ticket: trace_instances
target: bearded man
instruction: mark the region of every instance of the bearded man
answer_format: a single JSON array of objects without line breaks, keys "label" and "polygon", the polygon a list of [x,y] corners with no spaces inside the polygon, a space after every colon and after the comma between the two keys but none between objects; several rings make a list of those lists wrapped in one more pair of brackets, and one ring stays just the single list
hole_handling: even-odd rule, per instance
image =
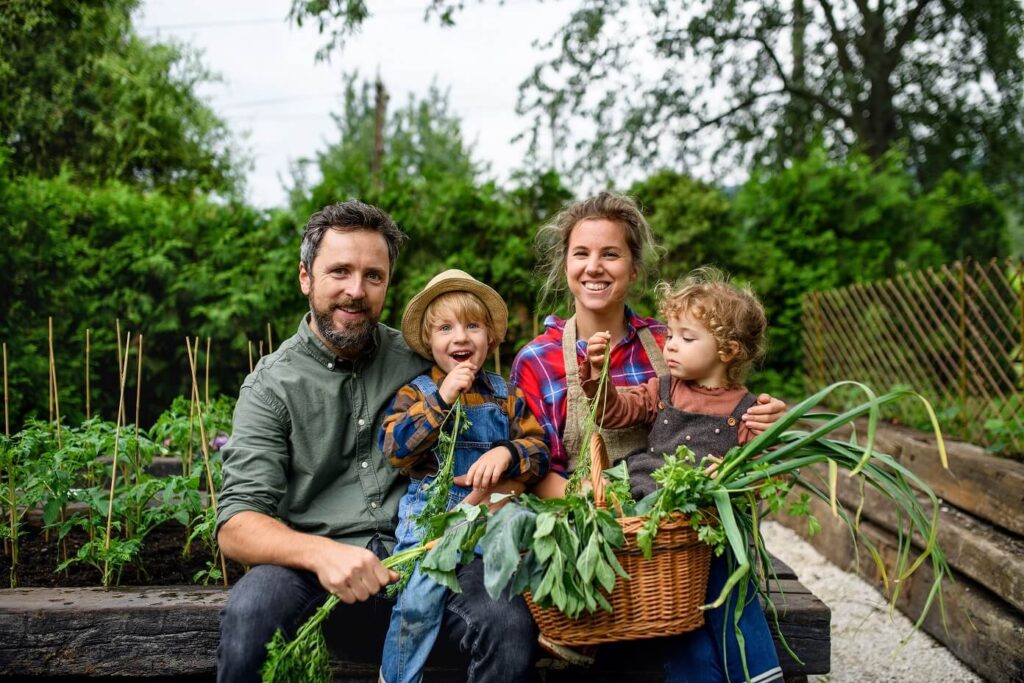
[{"label": "bearded man", "polygon": [[[259,363],[243,383],[235,410],[232,434],[223,451],[224,485],[219,499],[217,539],[225,556],[253,567],[231,590],[221,621],[221,638],[218,650],[218,681],[258,681],[266,644],[280,627],[290,638],[331,592],[342,599],[324,628],[335,656],[378,663],[392,607],[379,591],[399,577],[380,563],[393,543],[398,502],[407,484],[376,446],[382,413],[397,390],[431,365],[408,349],[399,332],[378,322],[404,234],[383,210],[355,201],[327,206],[309,218],[300,248],[299,284],[311,307],[295,334]],[[459,571],[463,593],[451,596],[439,641],[468,659],[467,681],[500,681],[533,679],[535,627],[524,604],[490,601],[483,587],[482,564],[479,559]]]}]

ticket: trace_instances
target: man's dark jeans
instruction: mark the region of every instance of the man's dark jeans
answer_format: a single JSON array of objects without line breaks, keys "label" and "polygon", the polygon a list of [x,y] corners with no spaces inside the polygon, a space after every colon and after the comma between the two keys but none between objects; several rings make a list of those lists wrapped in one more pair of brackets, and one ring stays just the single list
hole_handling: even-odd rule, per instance
[{"label": "man's dark jeans", "polygon": [[[458,572],[463,593],[449,595],[437,650],[446,650],[441,656],[456,657],[467,666],[466,680],[472,683],[537,680],[535,670],[537,629],[522,598],[518,595],[511,602],[491,600],[483,587],[483,562],[479,558]],[[218,683],[260,681],[259,669],[266,656],[265,646],[279,627],[291,638],[299,626],[326,600],[326,593],[313,573],[271,565],[261,565],[252,568],[230,591],[228,603],[221,615],[218,661]],[[390,616],[391,602],[374,596],[369,601],[352,605],[339,604],[323,627],[333,655],[338,659],[379,663]]]}]

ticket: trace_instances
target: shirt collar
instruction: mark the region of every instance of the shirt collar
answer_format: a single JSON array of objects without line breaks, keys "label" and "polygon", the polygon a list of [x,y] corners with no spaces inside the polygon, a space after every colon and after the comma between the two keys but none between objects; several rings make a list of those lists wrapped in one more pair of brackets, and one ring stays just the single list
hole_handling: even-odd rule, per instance
[{"label": "shirt collar", "polygon": [[359,367],[374,357],[380,345],[380,337],[379,328],[375,326],[368,348],[357,358],[353,360],[336,356],[313,331],[310,326],[312,313],[307,313],[299,323],[298,335],[301,342],[309,354],[318,362],[329,370],[333,370],[337,367],[342,366]]}]

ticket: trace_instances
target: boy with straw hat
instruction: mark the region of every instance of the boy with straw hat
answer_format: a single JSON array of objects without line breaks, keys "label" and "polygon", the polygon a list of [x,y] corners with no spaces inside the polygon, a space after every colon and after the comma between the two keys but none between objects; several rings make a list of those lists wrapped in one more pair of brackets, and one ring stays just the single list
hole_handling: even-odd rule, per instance
[{"label": "boy with straw hat", "polygon": [[[482,370],[485,360],[505,336],[508,319],[507,305],[495,291],[463,271],[452,269],[435,276],[410,302],[402,318],[402,336],[413,351],[434,362],[433,368],[399,390],[387,411],[380,436],[381,448],[392,464],[411,476],[408,490],[400,502],[395,553],[418,544],[422,538],[415,519],[427,503],[427,489],[439,471],[438,436],[442,428],[451,429],[444,421],[451,409],[460,399],[469,425],[466,431],[455,435],[454,474],[462,485],[453,485],[448,492],[447,510],[453,508],[475,488],[488,488],[505,479],[528,485],[539,480],[547,472],[549,455],[542,428],[527,407],[524,397],[498,374]],[[382,659],[381,678],[388,683],[417,682],[438,634],[444,612],[446,589],[419,571],[417,565],[393,610]]]}]

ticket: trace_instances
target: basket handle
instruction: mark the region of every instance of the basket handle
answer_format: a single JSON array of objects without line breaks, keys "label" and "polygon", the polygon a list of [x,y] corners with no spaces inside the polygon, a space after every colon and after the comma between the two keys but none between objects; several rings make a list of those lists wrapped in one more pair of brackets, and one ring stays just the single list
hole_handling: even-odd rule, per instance
[{"label": "basket handle", "polygon": [[590,457],[591,461],[590,480],[597,507],[606,508],[605,493],[605,480],[601,473],[610,467],[611,463],[604,440],[600,432],[595,429],[590,436]]}]

